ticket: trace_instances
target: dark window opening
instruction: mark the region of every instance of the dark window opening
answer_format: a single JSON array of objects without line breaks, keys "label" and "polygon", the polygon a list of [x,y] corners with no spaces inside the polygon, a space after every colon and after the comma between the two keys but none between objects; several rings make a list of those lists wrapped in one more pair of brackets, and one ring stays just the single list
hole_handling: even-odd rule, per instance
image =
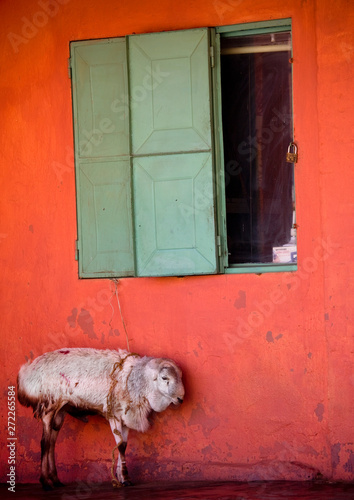
[{"label": "dark window opening", "polygon": [[296,262],[295,210],[294,193],[293,164],[286,162],[286,152],[292,137],[292,126],[291,33],[285,32],[241,37],[221,37],[221,55],[222,111],[225,167],[226,212],[229,264],[262,263],[281,263]]}]

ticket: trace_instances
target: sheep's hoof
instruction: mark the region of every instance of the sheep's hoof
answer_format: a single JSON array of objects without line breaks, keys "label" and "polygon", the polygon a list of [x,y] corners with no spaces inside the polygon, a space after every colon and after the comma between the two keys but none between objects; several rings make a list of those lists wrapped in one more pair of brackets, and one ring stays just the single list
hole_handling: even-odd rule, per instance
[{"label": "sheep's hoof", "polygon": [[48,483],[43,481],[40,481],[42,485],[42,489],[45,491],[53,491],[53,490],[52,486]]},{"label": "sheep's hoof", "polygon": [[131,480],[127,480],[123,482],[122,485],[124,487],[133,486],[133,484]]}]

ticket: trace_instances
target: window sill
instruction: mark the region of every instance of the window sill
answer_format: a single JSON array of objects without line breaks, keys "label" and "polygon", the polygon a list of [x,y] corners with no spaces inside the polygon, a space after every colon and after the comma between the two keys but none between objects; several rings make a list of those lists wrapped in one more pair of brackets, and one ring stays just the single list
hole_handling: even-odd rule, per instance
[{"label": "window sill", "polygon": [[225,274],[259,274],[275,272],[292,272],[297,271],[297,263],[289,264],[276,264],[271,263],[267,264],[244,264],[232,265],[224,270]]}]

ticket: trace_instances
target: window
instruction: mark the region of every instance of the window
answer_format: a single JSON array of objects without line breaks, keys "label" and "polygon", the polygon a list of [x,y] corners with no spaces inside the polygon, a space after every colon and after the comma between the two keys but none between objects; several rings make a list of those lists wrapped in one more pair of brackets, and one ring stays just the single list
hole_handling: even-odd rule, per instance
[{"label": "window", "polygon": [[247,34],[227,31],[221,38],[221,78],[222,112],[226,201],[226,216],[229,262],[230,266],[284,262],[296,262],[295,207],[293,172],[292,165],[286,162],[284,153],[292,139],[291,31],[272,31],[259,34]]},{"label": "window", "polygon": [[239,32],[234,28],[199,29],[128,36],[121,38],[71,43],[71,56],[77,199],[79,276],[84,277],[154,276],[202,274],[251,270],[260,265],[276,269],[284,268],[284,262],[293,262],[296,248],[293,226],[294,195],[292,165],[285,162],[285,154],[292,135],[290,40],[289,21],[276,21],[270,26]]}]

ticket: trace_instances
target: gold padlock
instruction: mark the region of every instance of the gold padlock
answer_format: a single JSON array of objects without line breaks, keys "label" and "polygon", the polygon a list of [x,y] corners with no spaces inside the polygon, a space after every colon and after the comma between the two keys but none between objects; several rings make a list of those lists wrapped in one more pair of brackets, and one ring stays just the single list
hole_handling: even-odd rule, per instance
[{"label": "gold padlock", "polygon": [[[287,153],[286,156],[286,161],[292,163],[296,163],[298,160],[298,148],[296,144],[297,143],[291,142],[288,147]],[[293,149],[293,153],[292,151]]]}]

